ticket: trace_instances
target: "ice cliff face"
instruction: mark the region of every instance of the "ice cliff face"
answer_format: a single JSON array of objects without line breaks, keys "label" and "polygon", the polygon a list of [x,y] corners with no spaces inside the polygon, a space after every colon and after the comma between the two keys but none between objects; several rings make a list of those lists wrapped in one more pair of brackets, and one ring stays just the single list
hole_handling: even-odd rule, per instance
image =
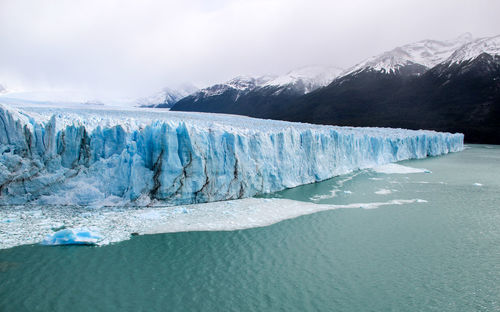
[{"label": "ice cliff face", "polygon": [[22,111],[0,105],[0,203],[5,204],[24,204],[30,202],[40,204],[116,205],[131,201],[138,205],[146,205],[153,199],[169,205],[215,201],[247,197],[322,180],[361,168],[407,159],[439,155],[463,149],[463,135],[425,131],[373,128],[348,128],[291,123],[225,115],[134,110],[130,111],[32,108]]}]

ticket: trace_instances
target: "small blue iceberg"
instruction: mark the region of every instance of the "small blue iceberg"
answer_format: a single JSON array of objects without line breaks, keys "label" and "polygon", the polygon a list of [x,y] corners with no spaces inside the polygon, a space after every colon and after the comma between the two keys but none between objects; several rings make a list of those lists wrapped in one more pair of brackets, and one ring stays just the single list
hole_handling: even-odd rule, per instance
[{"label": "small blue iceberg", "polygon": [[47,236],[41,243],[43,245],[94,245],[98,243],[103,238],[96,233],[90,231],[84,230],[79,231],[68,229],[64,229]]}]

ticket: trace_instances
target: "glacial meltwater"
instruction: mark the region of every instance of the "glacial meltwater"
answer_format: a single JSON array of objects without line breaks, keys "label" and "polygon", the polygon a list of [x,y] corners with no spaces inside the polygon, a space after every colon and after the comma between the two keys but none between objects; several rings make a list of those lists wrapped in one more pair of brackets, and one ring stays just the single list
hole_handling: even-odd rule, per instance
[{"label": "glacial meltwater", "polygon": [[[248,201],[254,208],[244,210],[245,204],[227,204],[221,212],[215,208],[198,208],[204,212],[199,214],[195,205],[179,211],[180,220],[164,212],[180,208],[166,207],[139,212],[142,219],[127,215],[129,221],[153,222],[157,217],[167,225],[150,233],[188,231],[184,232],[131,236],[124,240],[100,246],[46,246],[35,244],[17,246],[0,250],[0,311],[310,311],[500,311],[500,146],[471,145],[461,152],[438,157],[407,161],[374,169],[366,169],[318,183],[301,186]],[[32,206],[25,214],[17,208],[3,215],[0,237],[16,240],[16,235],[29,235],[26,231],[32,223],[34,231],[44,217],[51,222],[65,223],[41,207],[35,214]],[[79,218],[101,226],[105,236],[121,225],[119,212],[110,211],[94,217]],[[89,215],[99,208],[92,208]]]}]

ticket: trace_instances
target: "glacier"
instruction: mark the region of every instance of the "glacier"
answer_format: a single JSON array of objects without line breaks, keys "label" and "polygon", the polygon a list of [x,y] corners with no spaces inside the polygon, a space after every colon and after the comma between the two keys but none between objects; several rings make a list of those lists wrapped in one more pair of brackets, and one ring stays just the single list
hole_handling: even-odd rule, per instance
[{"label": "glacier", "polygon": [[144,206],[159,202],[166,206],[191,204],[245,198],[319,181],[360,169],[374,167],[403,160],[422,158],[460,151],[464,148],[462,134],[441,133],[433,131],[380,128],[364,128],[325,126],[258,119],[239,116],[140,109],[33,107],[15,108],[0,103],[0,205],[56,205],[109,206]]}]

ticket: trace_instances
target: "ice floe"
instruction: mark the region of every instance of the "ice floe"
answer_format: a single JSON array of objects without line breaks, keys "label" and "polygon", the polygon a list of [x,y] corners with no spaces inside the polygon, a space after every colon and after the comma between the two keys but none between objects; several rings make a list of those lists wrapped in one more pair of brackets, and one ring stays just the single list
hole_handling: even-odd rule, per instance
[{"label": "ice floe", "polygon": [[427,169],[417,168],[410,167],[401,165],[400,164],[390,163],[391,164],[386,164],[378,166],[372,168],[372,170],[378,173],[391,174],[402,174],[421,173],[431,173],[431,171]]},{"label": "ice floe", "polygon": [[380,189],[374,192],[374,193],[378,195],[387,195],[392,193],[392,191],[388,189]]}]

